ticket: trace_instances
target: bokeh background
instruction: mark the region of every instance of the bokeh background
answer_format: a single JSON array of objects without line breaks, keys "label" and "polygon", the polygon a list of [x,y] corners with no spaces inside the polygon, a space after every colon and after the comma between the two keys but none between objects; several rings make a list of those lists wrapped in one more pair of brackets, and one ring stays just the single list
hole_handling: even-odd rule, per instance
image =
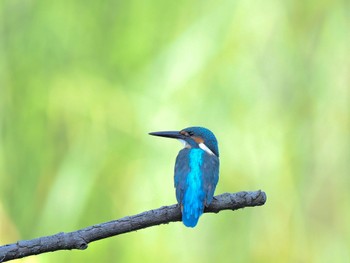
[{"label": "bokeh background", "polygon": [[188,126],[198,125],[210,128],[218,137],[221,156],[221,175],[216,193],[263,189],[269,198],[265,206],[204,215],[195,229],[187,229],[180,223],[158,226],[92,243],[86,251],[63,251],[26,258],[17,262],[300,262],[350,262],[350,12],[350,2],[338,0],[304,1],[249,0],[193,1],[86,1],[2,0],[0,7],[0,244],[70,231],[166,205],[174,204],[173,171],[175,157],[181,146],[177,141],[147,136],[150,131],[183,129]]}]

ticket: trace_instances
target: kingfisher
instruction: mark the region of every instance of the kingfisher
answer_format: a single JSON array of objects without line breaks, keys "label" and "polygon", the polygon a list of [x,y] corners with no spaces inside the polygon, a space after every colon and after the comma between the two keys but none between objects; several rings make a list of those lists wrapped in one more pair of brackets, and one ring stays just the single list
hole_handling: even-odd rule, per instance
[{"label": "kingfisher", "polygon": [[212,202],[214,193],[219,177],[219,153],[217,140],[215,136],[209,129],[202,127],[189,127],[178,131],[162,131],[148,133],[151,135],[177,139],[183,143],[184,147],[178,154],[176,159],[174,173],[174,184],[176,191],[176,199],[181,208],[183,224],[188,227],[194,227],[197,225],[199,218],[204,212],[204,208]]}]

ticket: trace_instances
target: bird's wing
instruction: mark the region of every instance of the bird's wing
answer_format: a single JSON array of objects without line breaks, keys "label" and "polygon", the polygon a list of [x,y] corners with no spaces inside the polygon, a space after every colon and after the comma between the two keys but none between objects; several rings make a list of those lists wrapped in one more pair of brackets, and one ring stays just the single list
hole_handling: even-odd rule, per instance
[{"label": "bird's wing", "polygon": [[183,200],[185,189],[186,191],[186,178],[190,171],[190,167],[189,165],[190,161],[189,159],[190,153],[190,149],[184,148],[179,153],[176,159],[175,167],[174,184],[174,185],[176,189],[176,197],[179,204],[181,205]]},{"label": "bird's wing", "polygon": [[212,201],[215,189],[218,182],[219,176],[219,160],[217,156],[206,153],[203,156],[203,166],[202,173],[203,185],[203,189],[205,193],[205,205],[208,206],[211,202]]}]

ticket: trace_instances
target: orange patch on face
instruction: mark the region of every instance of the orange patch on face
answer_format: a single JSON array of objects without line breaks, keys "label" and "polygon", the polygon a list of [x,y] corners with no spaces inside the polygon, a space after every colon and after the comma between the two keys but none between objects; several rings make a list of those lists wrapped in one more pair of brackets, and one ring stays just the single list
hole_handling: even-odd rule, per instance
[{"label": "orange patch on face", "polygon": [[193,136],[192,137],[192,138],[195,142],[199,144],[204,142],[204,141],[201,137]]},{"label": "orange patch on face", "polygon": [[184,131],[180,131],[180,135],[181,134],[185,136],[189,136],[188,132]]}]

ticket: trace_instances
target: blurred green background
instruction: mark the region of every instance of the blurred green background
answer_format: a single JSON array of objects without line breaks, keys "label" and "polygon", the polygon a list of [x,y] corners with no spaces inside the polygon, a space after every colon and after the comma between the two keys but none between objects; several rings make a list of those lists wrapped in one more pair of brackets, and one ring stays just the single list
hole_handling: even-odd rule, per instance
[{"label": "blurred green background", "polygon": [[204,1],[68,1],[2,0],[0,4],[0,244],[78,229],[176,202],[173,186],[173,169],[175,157],[181,146],[178,142],[147,136],[150,131],[179,129],[194,125],[206,126],[218,137],[221,156],[221,173],[216,193],[263,189],[269,198],[265,206],[203,216],[195,229],[187,229],[180,223],[158,226],[92,243],[86,251],[61,251],[23,259],[18,262],[309,262],[350,262],[350,22],[350,1],[315,1],[238,0]]}]

